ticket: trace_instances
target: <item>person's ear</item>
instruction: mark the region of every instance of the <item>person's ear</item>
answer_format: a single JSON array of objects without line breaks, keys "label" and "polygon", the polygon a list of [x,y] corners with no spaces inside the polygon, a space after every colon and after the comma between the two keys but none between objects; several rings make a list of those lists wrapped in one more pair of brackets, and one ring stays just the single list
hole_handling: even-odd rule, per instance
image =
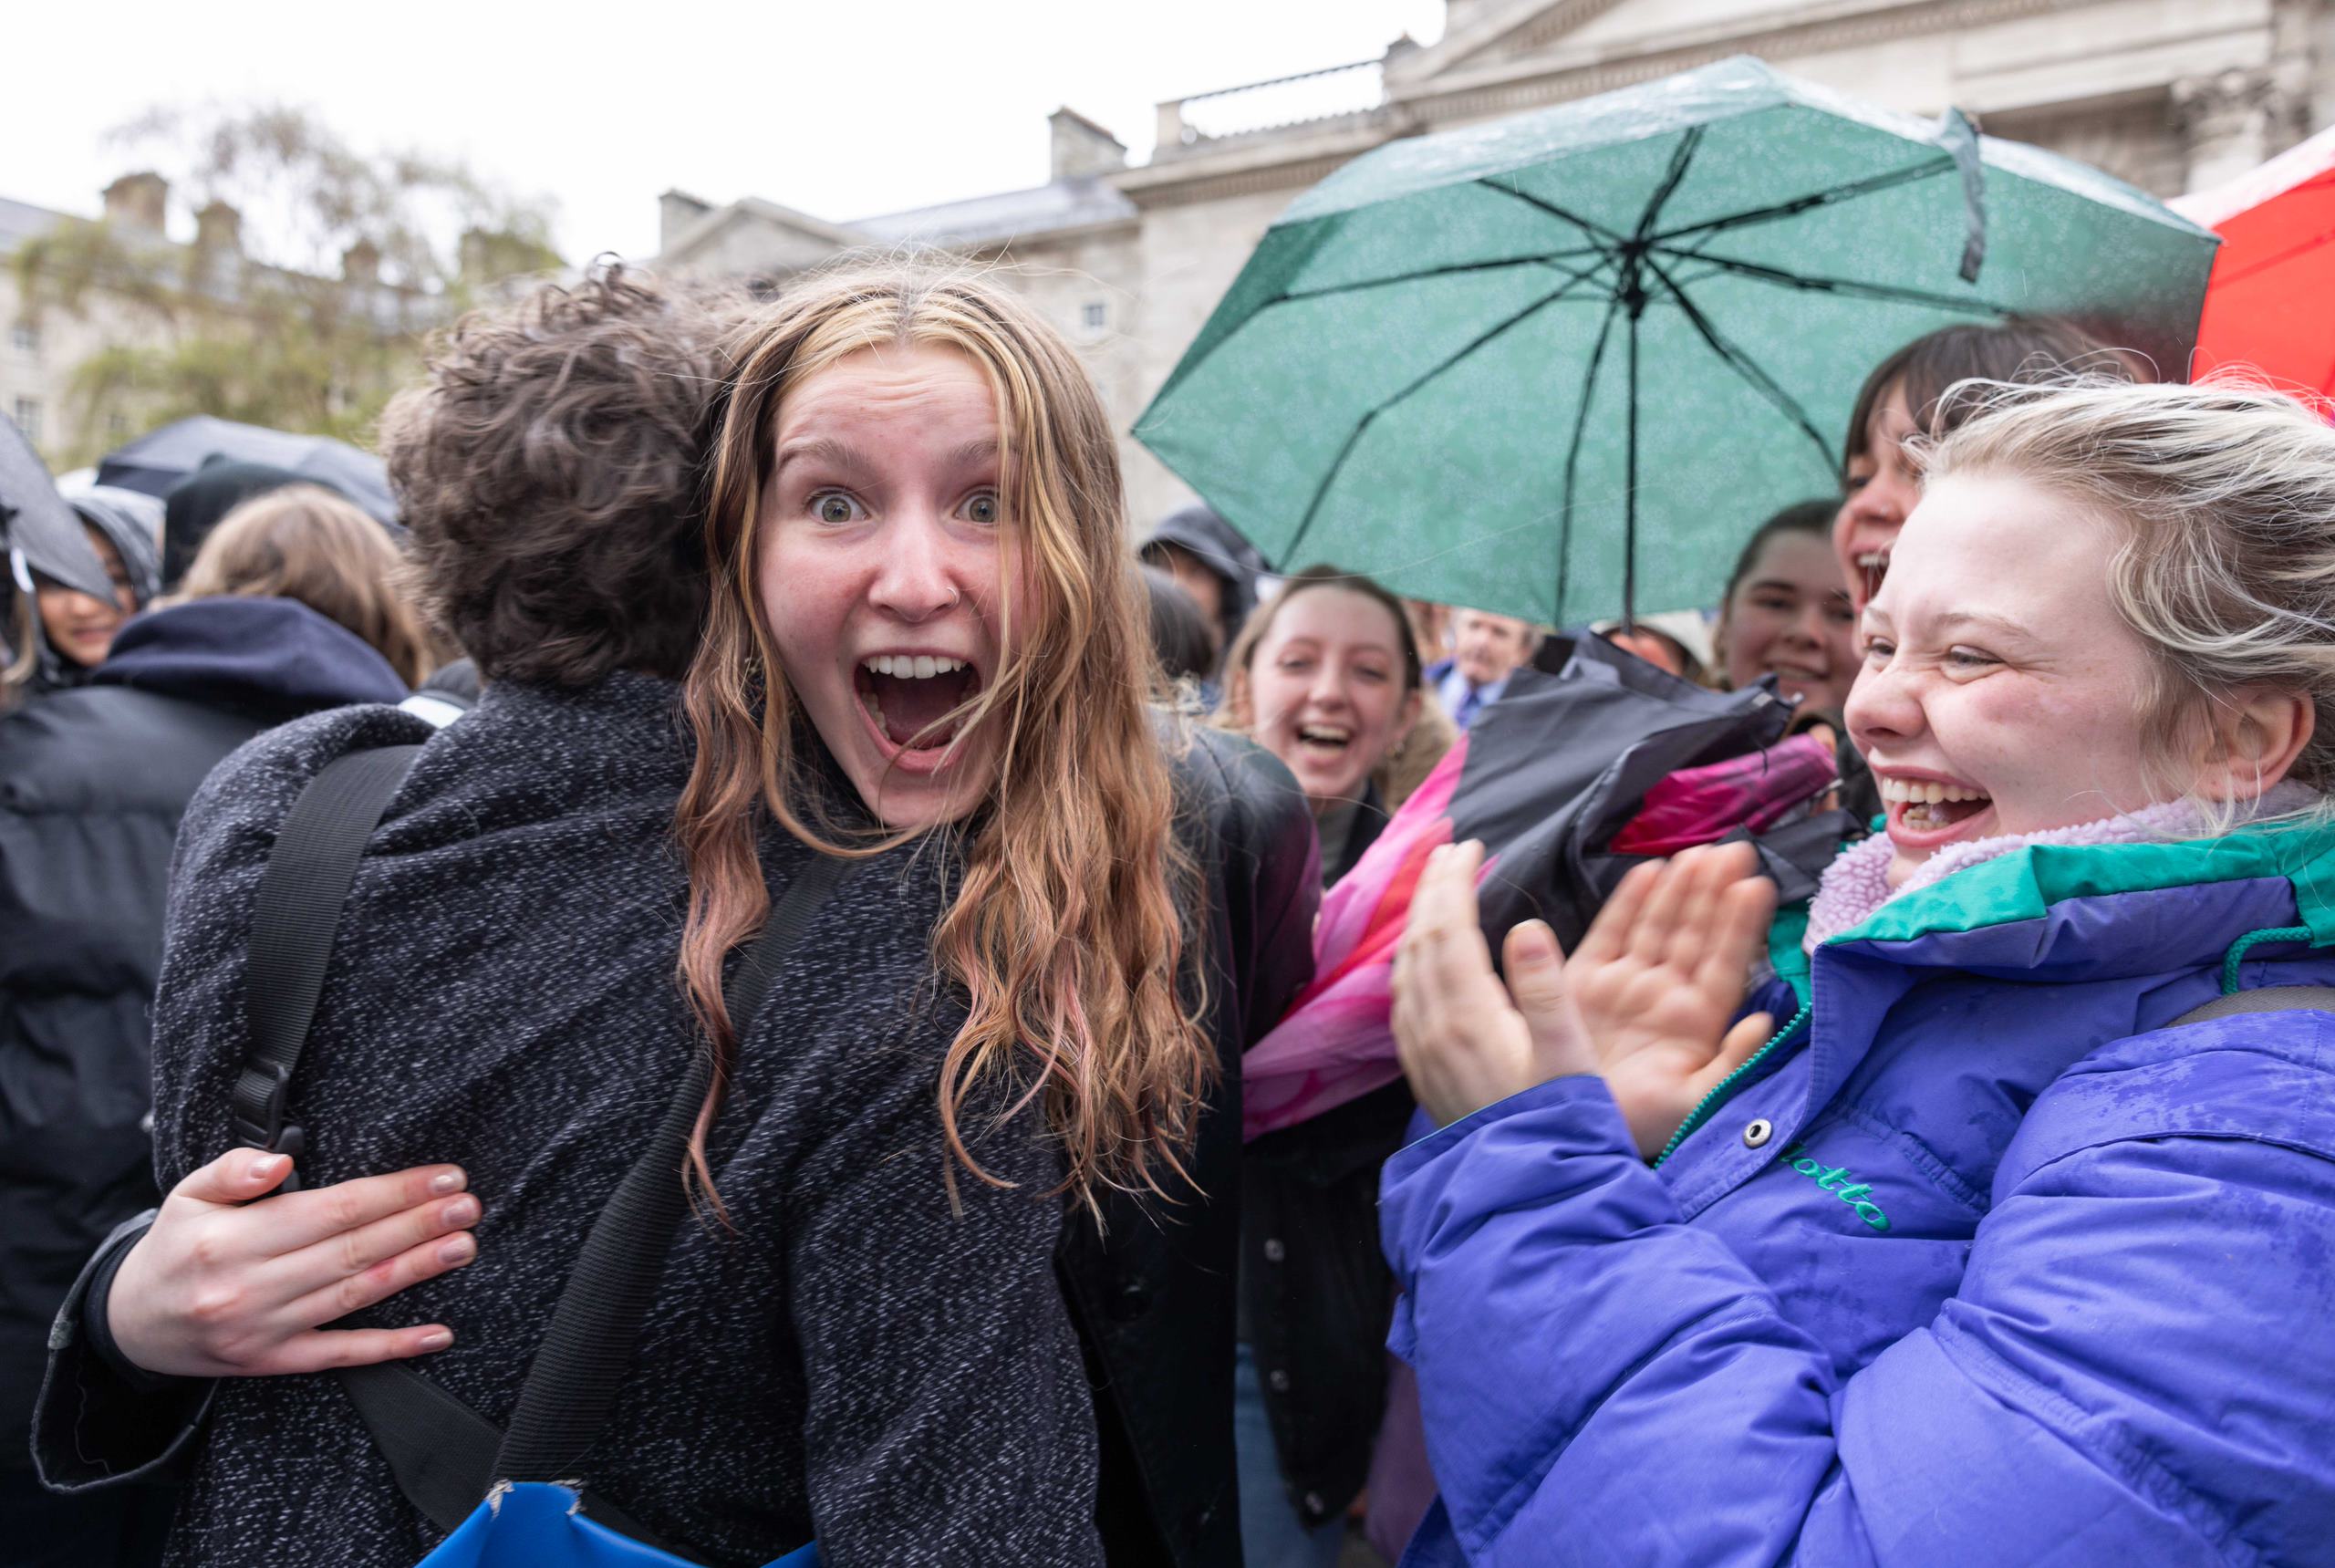
[{"label": "person's ear", "polygon": [[2195,793],[2208,799],[2236,803],[2258,797],[2285,777],[2314,734],[2316,714],[2310,696],[2298,691],[2244,687],[2210,701],[2205,710],[2205,731],[2197,764]]},{"label": "person's ear", "polygon": [[1408,733],[1419,717],[1425,699],[1425,688],[1420,685],[1413,685],[1399,711],[1394,731],[1398,740]]}]

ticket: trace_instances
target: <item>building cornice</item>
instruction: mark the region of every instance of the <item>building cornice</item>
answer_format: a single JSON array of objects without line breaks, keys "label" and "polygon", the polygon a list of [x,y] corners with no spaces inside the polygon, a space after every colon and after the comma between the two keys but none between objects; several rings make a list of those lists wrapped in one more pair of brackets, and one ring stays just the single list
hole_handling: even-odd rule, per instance
[{"label": "building cornice", "polygon": [[1622,0],[1543,0],[1538,5],[1515,5],[1480,16],[1398,64],[1390,62],[1387,76],[1390,97],[1397,84],[1421,83],[1503,48],[1535,47],[1576,28],[1620,4]]},{"label": "building cornice", "polygon": [[1878,7],[1866,4],[1835,6],[1832,16],[1790,20],[1780,13],[1769,26],[1718,26],[1676,35],[1658,47],[1639,47],[1626,42],[1551,55],[1425,81],[1403,88],[1402,101],[1430,125],[1524,110],[1632,86],[1738,54],[1752,54],[1785,65],[1792,57],[1941,34],[2095,5],[2098,0],[1915,0]]},{"label": "building cornice", "polygon": [[1310,184],[1357,156],[1388,141],[1416,133],[1419,125],[1406,110],[1383,109],[1345,119],[1334,127],[1306,126],[1296,136],[1262,133],[1229,142],[1219,150],[1179,157],[1168,162],[1141,166],[1110,176],[1110,182],[1141,209]]}]

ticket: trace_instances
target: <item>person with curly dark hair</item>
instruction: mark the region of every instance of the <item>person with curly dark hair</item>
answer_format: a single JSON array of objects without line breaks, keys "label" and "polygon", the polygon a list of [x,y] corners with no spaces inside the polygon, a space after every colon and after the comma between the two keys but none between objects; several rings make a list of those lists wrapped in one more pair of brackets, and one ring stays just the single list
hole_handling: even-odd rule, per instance
[{"label": "person with curly dark hair", "polygon": [[[400,711],[366,707],[285,728],[214,774],[186,815],[156,1008],[158,1219],[99,1254],[62,1320],[36,1433],[48,1483],[83,1490],[191,1457],[170,1564],[303,1565],[407,1568],[503,1481],[575,1477],[584,1515],[711,1565],[764,1564],[815,1536],[827,1568],[1209,1568],[1239,1552],[1231,1431],[1239,1056],[1311,977],[1313,833],[1287,772],[1245,742],[1194,734],[1145,707],[1151,658],[1126,558],[1116,449],[1094,385],[1045,323],[974,278],[906,266],[806,281],[718,346],[724,310],[630,274],[604,273],[463,323],[385,421],[387,455],[430,603],[486,678],[479,704],[441,732]],[[299,1061],[280,1078],[306,1189],[279,1193],[292,1161],[234,1143],[266,970],[251,950],[270,854],[311,781],[354,752],[424,742],[364,843]],[[607,1421],[546,1475],[503,1464],[542,1386],[527,1381],[612,1194],[650,1182],[700,1220],[668,1230],[642,1321],[608,1404]],[[422,1408],[456,1401],[497,1436],[481,1467],[451,1459],[460,1506],[399,1467],[361,1390],[407,1383],[419,1355]],[[732,982],[792,921],[801,946],[770,966],[764,1002],[731,1009]],[[1025,549],[1056,574],[1025,594],[1001,562]],[[937,715],[979,737],[971,752],[924,743]],[[946,715],[984,677],[993,720]]]},{"label": "person with curly dark hair", "polygon": [[[325,1541],[337,1562],[410,1563],[436,1532],[405,1501],[338,1386],[311,1373],[452,1350],[428,1363],[431,1379],[503,1419],[572,1253],[636,1137],[627,1116],[658,1104],[623,1067],[687,1050],[694,1033],[676,984],[681,878],[669,833],[688,764],[673,703],[706,614],[700,491],[729,304],[613,267],[461,320],[384,418],[383,448],[411,535],[418,594],[488,678],[477,707],[442,732],[397,706],[399,681],[372,701],[283,725],[221,765],[187,807],[155,1001],[155,1141],[163,1206],[115,1235],[77,1282],[36,1414],[36,1459],[51,1488],[70,1492],[188,1466],[166,1563],[312,1563]],[[358,750],[423,742],[368,858],[421,874],[389,900],[345,922],[291,1103],[318,1134],[300,1166],[306,1189],[263,1199],[291,1173],[290,1160],[233,1146],[227,1091],[250,1042],[244,981],[261,875],[294,799],[327,763]],[[268,1260],[235,1324],[184,1309],[217,1295],[219,1260]],[[459,1299],[424,1290],[382,1314],[362,1310],[392,1292],[460,1270],[478,1251],[473,1228],[501,1251]]]},{"label": "person with curly dark hair", "polygon": [[381,418],[381,447],[411,540],[423,604],[490,680],[522,680],[580,689],[620,670],[676,680],[686,670],[703,625],[709,591],[701,532],[703,467],[722,364],[710,330],[730,317],[732,302],[613,267],[574,288],[543,288],[509,311],[468,317],[431,363],[430,380],[395,398]]}]

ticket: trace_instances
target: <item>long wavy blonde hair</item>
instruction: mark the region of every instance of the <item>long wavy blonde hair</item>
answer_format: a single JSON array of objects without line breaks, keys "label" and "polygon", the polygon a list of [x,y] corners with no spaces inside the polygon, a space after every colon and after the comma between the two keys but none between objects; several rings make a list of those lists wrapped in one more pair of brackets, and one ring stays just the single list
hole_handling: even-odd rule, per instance
[{"label": "long wavy blonde hair", "polygon": [[1040,1096],[1067,1162],[1064,1186],[1092,1206],[1103,1188],[1167,1193],[1164,1179],[1181,1179],[1213,1063],[1184,961],[1196,878],[1172,832],[1176,804],[1164,743],[1145,700],[1154,672],[1144,606],[1126,546],[1116,442],[1094,386],[1065,342],[1026,306],[977,275],[925,262],[888,262],[803,280],[740,330],[716,445],[706,542],[714,588],[706,637],[684,685],[684,709],[699,747],[677,821],[691,887],[680,969],[693,1007],[714,1046],[715,1082],[692,1138],[691,1174],[711,1194],[704,1145],[737,1044],[721,994],[723,958],[759,929],[769,909],[755,839],[763,811],[818,851],[848,857],[881,853],[912,836],[841,830],[811,804],[819,742],[785,678],[758,600],[759,519],[781,402],[808,378],[854,353],[887,345],[946,348],[969,357],[994,387],[1004,448],[1002,572],[1028,582],[1033,626],[1000,628],[1004,667],[966,705],[963,724],[999,727],[996,770],[949,908],[931,935],[936,965],[963,990],[970,1013],[940,1067],[940,1110],[948,1148],[981,1180],[998,1183],[969,1153],[959,1125],[968,1096],[981,1080],[1001,1076],[1028,1084],[1017,1104]]}]

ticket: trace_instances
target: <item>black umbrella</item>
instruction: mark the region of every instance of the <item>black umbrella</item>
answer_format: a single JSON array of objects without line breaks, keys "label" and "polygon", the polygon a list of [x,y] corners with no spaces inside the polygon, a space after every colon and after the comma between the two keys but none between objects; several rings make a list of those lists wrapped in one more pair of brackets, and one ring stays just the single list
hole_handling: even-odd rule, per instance
[{"label": "black umbrella", "polygon": [[291,433],[209,416],[193,416],[158,428],[102,458],[97,481],[161,497],[214,457],[259,463],[289,471],[339,492],[384,524],[395,525],[398,512],[379,458],[334,438]]},{"label": "black umbrella", "polygon": [[13,422],[0,419],[0,546],[6,548],[21,587],[31,586],[17,564],[63,586],[110,603],[115,592],[108,572],[86,535],[81,521],[57,493],[47,470]]}]

